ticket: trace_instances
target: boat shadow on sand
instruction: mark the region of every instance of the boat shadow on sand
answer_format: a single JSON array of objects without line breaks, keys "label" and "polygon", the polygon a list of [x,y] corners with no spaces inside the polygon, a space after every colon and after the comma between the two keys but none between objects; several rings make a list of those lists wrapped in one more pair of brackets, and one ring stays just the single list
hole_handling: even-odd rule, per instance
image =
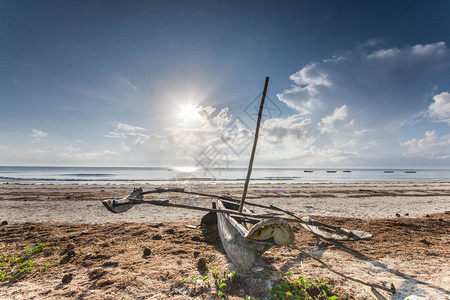
[{"label": "boat shadow on sand", "polygon": [[[316,234],[312,233],[314,237],[317,247],[308,251],[308,253],[318,259],[322,259],[327,251],[331,251],[336,249],[344,252],[359,260],[372,265],[374,267],[382,270],[377,271],[386,272],[404,279],[400,286],[396,286],[396,295],[410,295],[412,291],[417,294],[427,294],[427,292],[420,287],[420,284],[436,291],[450,296],[450,291],[441,287],[434,285],[431,283],[418,279],[413,276],[392,268],[385,263],[381,262],[343,244],[342,242],[331,239],[325,238]],[[308,256],[299,252],[298,256],[287,260],[279,269],[284,273],[288,272],[299,265],[299,263],[308,259]],[[394,296],[394,299],[401,299]],[[330,248],[334,245],[334,249]],[[330,267],[334,269],[333,266]]]}]

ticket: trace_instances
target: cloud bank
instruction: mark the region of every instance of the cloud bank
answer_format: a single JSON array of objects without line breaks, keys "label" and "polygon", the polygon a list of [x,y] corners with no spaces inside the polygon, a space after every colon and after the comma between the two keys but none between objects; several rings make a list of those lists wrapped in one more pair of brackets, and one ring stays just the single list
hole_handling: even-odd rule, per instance
[{"label": "cloud bank", "polygon": [[450,52],[445,42],[439,42],[430,44],[378,49],[368,46],[351,51],[346,54],[319,62],[312,62],[290,76],[292,87],[277,95],[278,99],[301,114],[313,114],[324,109],[332,109],[346,105],[372,123],[383,121],[389,122],[392,117],[407,117],[423,105],[424,98],[434,85],[439,83],[443,74],[450,67]]},{"label": "cloud bank", "polygon": [[[277,95],[279,103],[288,114],[265,120],[261,125],[256,166],[301,167],[393,167],[440,167],[450,164],[450,135],[448,129],[450,122],[450,96],[448,82],[450,66],[450,52],[445,42],[411,45],[399,47],[381,47],[385,42],[381,40],[371,40],[350,51],[301,66],[298,71],[288,77],[292,86]],[[196,105],[180,116],[178,121],[161,131],[155,132],[150,128],[118,121],[109,122],[110,130],[104,133],[105,149],[93,150],[88,147],[73,147],[71,143],[56,143],[50,147],[49,133],[32,128],[31,142],[40,146],[32,151],[19,152],[14,156],[24,162],[43,159],[87,164],[92,163],[151,166],[168,165],[188,166],[217,163],[219,157],[222,165],[241,167],[247,165],[255,126],[237,111],[233,117],[228,107],[217,108],[209,105]],[[124,79],[120,82],[128,88],[137,91],[128,80]],[[4,145],[0,150],[11,149],[9,145]]]}]

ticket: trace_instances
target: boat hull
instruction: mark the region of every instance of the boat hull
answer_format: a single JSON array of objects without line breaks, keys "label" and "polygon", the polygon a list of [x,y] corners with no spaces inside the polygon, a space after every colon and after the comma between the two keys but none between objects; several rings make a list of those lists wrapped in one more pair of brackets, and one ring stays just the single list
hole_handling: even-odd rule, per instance
[{"label": "boat hull", "polygon": [[[227,213],[218,213],[217,216],[219,237],[226,252],[228,257],[239,270],[249,270],[256,262],[263,253],[274,246],[281,246],[291,244],[294,240],[294,233],[287,222],[280,218],[269,219],[257,223],[253,225],[248,229]],[[230,205],[225,206],[219,199],[218,204],[218,209],[230,209]]]}]

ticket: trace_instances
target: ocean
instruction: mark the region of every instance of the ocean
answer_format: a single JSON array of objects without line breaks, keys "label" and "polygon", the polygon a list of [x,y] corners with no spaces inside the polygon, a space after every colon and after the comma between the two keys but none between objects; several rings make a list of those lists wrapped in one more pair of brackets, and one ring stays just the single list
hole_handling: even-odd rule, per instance
[{"label": "ocean", "polygon": [[[0,166],[0,184],[11,183],[62,184],[66,183],[95,184],[125,184],[146,183],[157,184],[192,183],[244,183],[247,173],[247,168],[212,169],[206,170],[197,168],[157,167],[52,167]],[[357,182],[450,182],[450,169],[415,169],[413,174],[410,169],[392,169],[390,173],[386,173],[384,169],[306,169],[310,172],[305,172],[305,168],[253,168],[251,182],[256,183],[334,183]]]}]

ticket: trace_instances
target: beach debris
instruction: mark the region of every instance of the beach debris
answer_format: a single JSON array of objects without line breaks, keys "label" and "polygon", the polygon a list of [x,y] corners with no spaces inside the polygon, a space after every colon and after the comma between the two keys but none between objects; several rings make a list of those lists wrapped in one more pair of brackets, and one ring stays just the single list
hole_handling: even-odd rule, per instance
[{"label": "beach debris", "polygon": [[382,295],[373,287],[371,287],[371,291],[374,297],[379,300],[386,300],[386,298]]},{"label": "beach debris", "polygon": [[153,236],[152,239],[155,240],[161,240],[162,238],[160,234],[157,234]]},{"label": "beach debris", "polygon": [[2,221],[1,225],[4,226],[2,225],[7,225],[8,223],[9,222],[5,220],[3,221]]},{"label": "beach debris", "polygon": [[74,250],[70,250],[67,252],[67,256],[69,257],[73,257],[77,254],[76,253]]},{"label": "beach debris", "polygon": [[146,257],[150,255],[151,255],[151,249],[149,248],[145,248],[143,252],[143,255]]},{"label": "beach debris", "polygon": [[323,241],[321,240],[319,240],[318,245],[319,248],[325,248],[331,246],[331,244]]},{"label": "beach debris", "polygon": [[198,229],[198,226],[185,224],[184,226],[187,228],[192,229]]},{"label": "beach debris", "polygon": [[409,216],[409,213],[405,213],[405,216]]},{"label": "beach debris", "polygon": [[434,244],[430,241],[425,240],[427,239],[423,239],[419,241],[423,243],[426,245],[430,245]]},{"label": "beach debris", "polygon": [[203,257],[202,257],[198,260],[197,265],[197,267],[201,269],[205,268],[206,267],[206,263],[207,263],[205,258]]},{"label": "beach debris", "polygon": [[67,243],[66,250],[71,250],[75,248],[75,244],[73,243],[69,243],[68,245]]},{"label": "beach debris", "polygon": [[400,217],[402,216],[398,213],[396,213],[396,217]]},{"label": "beach debris", "polygon": [[276,191],[276,193],[278,196],[282,196],[286,195],[286,194],[283,189],[280,189]]},{"label": "beach debris", "polygon": [[72,273],[71,273],[64,275],[62,279],[62,283],[65,284],[67,284],[71,282],[73,278],[73,277]]}]

